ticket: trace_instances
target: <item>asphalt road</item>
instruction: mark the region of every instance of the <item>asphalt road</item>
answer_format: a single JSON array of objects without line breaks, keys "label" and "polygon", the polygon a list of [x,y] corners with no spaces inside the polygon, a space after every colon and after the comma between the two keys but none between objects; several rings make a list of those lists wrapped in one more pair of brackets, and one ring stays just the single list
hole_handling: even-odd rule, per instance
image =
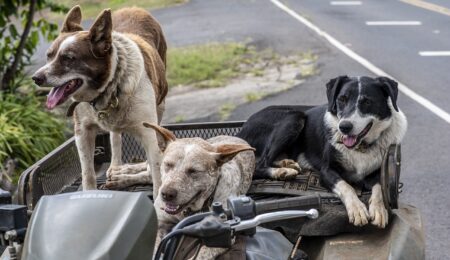
[{"label": "asphalt road", "polygon": [[[450,57],[423,57],[418,54],[422,51],[450,51],[450,31],[449,22],[450,16],[397,1],[377,0],[363,0],[361,5],[353,6],[334,6],[324,0],[305,0],[301,1],[283,1],[287,6],[327,32],[341,42],[445,111],[450,112],[448,85],[450,81]],[[309,79],[304,83],[286,92],[252,103],[240,106],[231,115],[230,120],[242,120],[265,106],[279,104],[293,104],[314,105],[326,103],[325,84],[330,78],[345,74],[353,76],[360,75],[374,76],[374,74],[343,53],[314,32],[277,7],[269,0],[238,1],[234,0],[214,0],[202,1],[192,0],[186,4],[152,12],[162,25],[170,47],[217,41],[249,41],[261,48],[271,48],[284,55],[310,50],[319,55],[320,74]],[[415,101],[400,92],[398,104],[408,117],[409,129],[402,145],[403,163],[401,181],[405,184],[400,199],[404,203],[413,204],[422,211],[425,227],[428,259],[447,259],[450,254],[450,169],[450,125]],[[420,21],[422,25],[412,26],[367,26],[366,21],[389,21]],[[450,2],[443,0],[429,0],[433,3],[450,9]],[[43,63],[41,58],[47,45],[43,44],[37,56],[37,64]],[[198,118],[198,121],[214,120],[218,117]]]},{"label": "asphalt road", "polygon": [[[450,29],[447,25],[450,17],[445,15],[396,1],[363,0],[361,6],[332,6],[329,1],[306,0],[302,1],[283,1],[287,6],[327,32],[341,42],[433,103],[446,111],[450,112],[449,94],[446,90],[449,80],[449,57],[423,57],[417,54],[421,51],[439,51],[450,50]],[[326,102],[325,85],[328,79],[342,74],[355,75],[375,75],[344,54],[308,28],[275,6],[269,1],[193,1],[177,10],[164,10],[154,13],[162,23],[172,45],[181,45],[209,41],[252,39],[259,47],[270,47],[279,52],[286,54],[299,51],[311,50],[319,55],[320,75],[313,77],[303,84],[286,92],[249,104],[238,107],[228,120],[242,120],[265,106],[277,104],[305,104],[314,105]],[[409,129],[402,145],[403,159],[401,180],[405,185],[400,198],[402,202],[414,205],[422,210],[425,227],[428,259],[446,259],[450,253],[449,245],[450,237],[449,188],[450,146],[449,124],[407,96],[399,94],[399,105],[409,119]],[[421,26],[367,26],[365,21],[388,21],[421,21]],[[189,31],[188,35],[180,32],[179,26]],[[216,117],[198,119],[201,121],[218,119]],[[434,1],[439,4],[445,1]]]},{"label": "asphalt road", "polygon": [[[423,57],[417,54],[421,51],[441,51],[450,50],[450,28],[448,24],[450,17],[397,1],[363,1],[361,6],[332,6],[329,1],[305,0],[303,1],[286,1],[286,5],[312,22],[365,58],[444,110],[450,112],[448,85],[450,81],[450,57]],[[425,227],[428,259],[447,259],[450,254],[449,244],[450,238],[449,188],[450,144],[449,124],[405,95],[399,94],[399,105],[409,119],[409,129],[402,145],[403,159],[401,179],[404,185],[401,201],[415,205],[422,211]],[[320,54],[321,75],[290,91],[256,103],[245,105],[236,109],[231,119],[244,119],[257,110],[268,105],[277,104],[311,104],[325,99],[324,85],[327,79],[341,74],[356,75],[373,75],[333,47],[321,37],[315,35],[311,37],[318,39],[319,51],[323,49],[328,50]],[[421,26],[367,26],[365,21],[391,21],[406,20],[421,21]],[[284,24],[294,32],[304,30],[305,26],[292,18]],[[288,14],[275,7],[273,16],[279,13]]]}]

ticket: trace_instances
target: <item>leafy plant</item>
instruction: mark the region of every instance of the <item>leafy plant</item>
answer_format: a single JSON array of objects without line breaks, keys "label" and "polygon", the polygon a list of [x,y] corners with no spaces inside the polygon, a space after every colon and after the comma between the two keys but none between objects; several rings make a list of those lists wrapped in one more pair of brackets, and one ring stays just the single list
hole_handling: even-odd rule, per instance
[{"label": "leafy plant", "polygon": [[57,35],[57,24],[49,22],[40,16],[35,20],[35,14],[46,9],[55,12],[68,11],[63,6],[53,3],[48,0],[1,0],[0,5],[0,173],[2,172],[3,164],[9,157],[18,161],[17,172],[26,168],[49,152],[64,141],[65,124],[41,108],[41,100],[34,95],[34,86],[24,72],[25,67],[31,64],[31,58],[37,47],[40,40],[53,40]]},{"label": "leafy plant", "polygon": [[19,165],[19,170],[23,170],[51,151],[65,140],[64,133],[66,129],[66,125],[51,114],[42,109],[42,105],[39,99],[32,93],[26,95],[8,94],[0,94],[0,162],[4,162],[9,157],[18,159]]},{"label": "leafy plant", "polygon": [[23,72],[24,68],[31,63],[31,58],[37,47],[40,37],[49,41],[53,39],[57,36],[57,24],[50,22],[43,18],[34,19],[36,12],[46,9],[55,12],[67,11],[67,8],[49,1],[50,0],[2,0],[0,3],[0,91],[9,92],[13,92],[20,85],[24,75]]}]

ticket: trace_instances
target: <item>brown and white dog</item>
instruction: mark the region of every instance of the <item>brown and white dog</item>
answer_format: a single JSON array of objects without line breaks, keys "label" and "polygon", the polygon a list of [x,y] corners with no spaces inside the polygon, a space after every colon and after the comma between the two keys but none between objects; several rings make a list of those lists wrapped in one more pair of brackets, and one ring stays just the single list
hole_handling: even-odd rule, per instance
[{"label": "brown and white dog", "polygon": [[[166,142],[166,147],[164,151],[161,167],[162,184],[155,202],[155,207],[157,211],[159,228],[159,238],[166,234],[181,220],[187,216],[203,210],[209,211],[213,201],[221,202],[225,206],[228,197],[242,195],[246,193],[250,186],[255,166],[255,160],[254,149],[246,142],[240,138],[229,136],[219,136],[206,140],[199,138],[189,138],[177,139],[170,131],[155,124],[143,123],[147,127],[152,128],[161,134]],[[197,259],[212,259],[227,250],[215,248],[202,248]]]},{"label": "brown and white dog", "polygon": [[[74,123],[76,142],[81,162],[83,190],[96,189],[96,179],[93,160],[96,133],[99,129],[110,131],[112,151],[111,167],[108,171],[107,188],[118,188],[135,184],[153,182],[157,188],[160,184],[159,172],[161,155],[158,145],[156,133],[142,126],[143,120],[156,124],[160,122],[164,108],[164,100],[168,90],[165,75],[166,43],[160,25],[147,11],[137,8],[125,8],[112,13],[108,8],[100,14],[88,31],[83,31],[81,24],[81,11],[79,6],[75,6],[67,14],[59,36],[47,51],[47,64],[38,70],[32,77],[36,84],[40,86],[52,87],[47,99],[47,108],[52,109],[71,98],[79,105],[74,108]],[[149,165],[146,171],[133,175],[122,175],[112,176],[111,169],[121,164],[121,132],[128,132],[141,141],[145,149]]]}]

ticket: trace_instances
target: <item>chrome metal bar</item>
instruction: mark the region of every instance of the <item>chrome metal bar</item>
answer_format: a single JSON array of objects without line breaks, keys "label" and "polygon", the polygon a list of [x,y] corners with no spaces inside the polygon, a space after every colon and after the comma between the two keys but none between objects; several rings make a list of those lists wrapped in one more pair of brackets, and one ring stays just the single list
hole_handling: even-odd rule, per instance
[{"label": "chrome metal bar", "polygon": [[299,210],[290,210],[275,212],[267,213],[259,215],[252,219],[242,221],[238,224],[231,227],[236,231],[240,231],[248,229],[253,228],[264,223],[282,220],[303,217],[307,217],[312,219],[316,219],[320,213],[315,209],[311,209],[307,211]]}]

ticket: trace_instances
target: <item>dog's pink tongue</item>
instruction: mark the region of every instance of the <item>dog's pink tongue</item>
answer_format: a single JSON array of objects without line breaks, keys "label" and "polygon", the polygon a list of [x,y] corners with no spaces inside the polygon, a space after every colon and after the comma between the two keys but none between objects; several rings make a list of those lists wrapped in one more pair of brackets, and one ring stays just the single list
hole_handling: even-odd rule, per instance
[{"label": "dog's pink tongue", "polygon": [[60,86],[62,87],[56,87],[52,88],[50,92],[47,97],[47,101],[46,104],[47,108],[51,110],[51,109],[55,108],[64,97],[64,92],[65,86]]},{"label": "dog's pink tongue", "polygon": [[357,138],[356,136],[349,136],[347,135],[343,137],[343,142],[346,147],[352,147],[356,144]]}]

